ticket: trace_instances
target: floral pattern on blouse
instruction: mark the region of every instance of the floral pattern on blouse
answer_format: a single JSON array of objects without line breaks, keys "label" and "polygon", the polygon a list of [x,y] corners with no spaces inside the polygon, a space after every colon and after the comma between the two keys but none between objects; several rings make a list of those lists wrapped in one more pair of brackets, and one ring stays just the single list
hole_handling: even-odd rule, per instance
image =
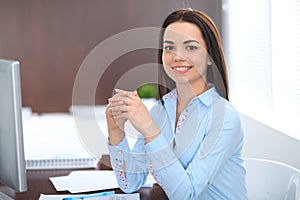
[{"label": "floral pattern on blouse", "polygon": [[168,93],[167,94],[163,96],[164,101],[169,101],[167,100],[172,99],[176,97],[177,97],[177,93],[176,89],[174,89]]},{"label": "floral pattern on blouse", "polygon": [[[195,100],[195,97],[182,112],[179,117],[176,127],[175,136],[177,136],[178,135],[185,120],[188,116],[190,112],[190,109]],[[166,101],[170,100],[174,98],[177,98],[177,91],[178,90],[174,89],[168,93],[163,97],[164,101]]]},{"label": "floral pattern on blouse", "polygon": [[126,168],[125,161],[118,158],[115,158],[116,164],[115,168],[117,172],[117,177],[120,181],[120,184],[121,182],[123,188],[125,189],[129,189],[129,185],[128,180],[126,177]]},{"label": "floral pattern on blouse", "polygon": [[185,120],[189,115],[189,114],[191,111],[191,109],[190,109],[192,106],[195,100],[194,98],[182,112],[179,117],[176,127],[175,136],[177,136],[179,134],[183,124]]},{"label": "floral pattern on blouse", "polygon": [[152,163],[151,162],[148,166],[148,169],[150,173],[157,182],[157,184],[158,182],[160,186],[164,191],[165,189],[165,187],[162,183],[161,185],[160,177],[156,171],[155,170]]}]

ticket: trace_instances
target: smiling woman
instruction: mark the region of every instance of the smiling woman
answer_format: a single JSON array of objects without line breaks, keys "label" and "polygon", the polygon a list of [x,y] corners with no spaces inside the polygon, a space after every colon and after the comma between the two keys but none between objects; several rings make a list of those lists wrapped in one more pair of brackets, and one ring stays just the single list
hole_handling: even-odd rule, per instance
[{"label": "smiling woman", "polygon": [[[212,20],[202,12],[190,9],[181,9],[173,12],[167,17],[162,26],[160,39],[158,75],[160,85],[159,90],[159,99],[149,112],[138,95],[136,91],[126,91],[117,89],[115,94],[109,100],[109,104],[106,111],[106,117],[108,125],[109,147],[111,162],[121,189],[128,193],[136,191],[144,184],[149,173],[153,176],[169,199],[247,199],[246,181],[245,179],[246,173],[243,162],[242,155],[244,140],[244,132],[242,128],[239,113],[228,101],[228,84],[223,52],[218,32]],[[124,125],[127,120],[140,132],[133,149],[129,148],[126,136],[131,134],[124,131]]]},{"label": "smiling woman", "polygon": [[[186,22],[175,22],[166,27],[165,34],[163,44],[164,44],[163,49],[164,50],[162,56],[164,69],[169,77],[177,83],[181,82],[181,84],[176,84],[178,90],[178,86],[185,87],[192,87],[196,95],[198,95],[207,89],[206,86],[206,71],[207,63],[210,59],[207,53],[206,44],[202,36],[200,29],[194,24]],[[198,87],[201,85],[203,87]],[[183,84],[185,82],[187,84]]]},{"label": "smiling woman", "polygon": [[[166,19],[165,24],[163,27],[165,35],[161,35],[160,42],[162,50],[159,51],[159,63],[163,63],[170,60],[170,56],[175,55],[172,59],[185,59],[187,66],[176,66],[178,72],[183,72],[191,68],[190,63],[193,63],[198,75],[204,75],[205,81],[214,84],[219,94],[228,100],[228,84],[226,66],[224,58],[223,51],[218,31],[212,20],[204,14],[201,14],[208,23],[203,20],[199,20],[197,25],[194,23],[188,23],[191,21],[197,21],[198,19],[187,15],[182,17],[181,19],[171,19],[173,18]],[[166,93],[175,88],[175,81],[173,80],[166,74],[167,70],[159,69],[159,74],[162,74],[159,78],[162,84],[160,87],[162,94],[158,94],[160,98]],[[172,37],[177,41],[168,40],[168,37]],[[198,60],[199,56],[203,59]],[[205,42],[209,39],[209,43]],[[204,65],[208,65],[207,69]]]}]

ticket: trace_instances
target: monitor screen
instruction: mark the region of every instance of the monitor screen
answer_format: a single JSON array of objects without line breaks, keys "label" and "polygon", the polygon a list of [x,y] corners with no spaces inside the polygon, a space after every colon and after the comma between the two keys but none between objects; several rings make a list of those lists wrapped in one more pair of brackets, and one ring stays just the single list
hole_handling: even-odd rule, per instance
[{"label": "monitor screen", "polygon": [[21,91],[19,62],[11,60],[0,59],[0,183],[18,192],[23,192],[27,190],[26,170],[25,166],[24,147],[23,143],[22,120],[22,114]]}]

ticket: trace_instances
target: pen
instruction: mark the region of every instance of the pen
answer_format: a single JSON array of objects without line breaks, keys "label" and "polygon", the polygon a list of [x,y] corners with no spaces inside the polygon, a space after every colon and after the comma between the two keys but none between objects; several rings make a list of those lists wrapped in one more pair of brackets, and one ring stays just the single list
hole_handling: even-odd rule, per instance
[{"label": "pen", "polygon": [[63,198],[63,200],[82,200],[86,199],[91,198],[102,196],[106,196],[115,194],[115,191],[106,191],[108,192],[103,192],[91,194],[88,194],[79,196],[75,196]]}]

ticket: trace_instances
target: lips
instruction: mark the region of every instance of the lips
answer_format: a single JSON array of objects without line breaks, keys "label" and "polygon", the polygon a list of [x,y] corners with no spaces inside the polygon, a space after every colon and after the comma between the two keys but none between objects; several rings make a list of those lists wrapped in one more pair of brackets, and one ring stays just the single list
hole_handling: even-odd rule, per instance
[{"label": "lips", "polygon": [[183,74],[189,71],[192,67],[190,66],[174,66],[176,67],[172,67],[172,68],[175,72],[179,74]]}]

